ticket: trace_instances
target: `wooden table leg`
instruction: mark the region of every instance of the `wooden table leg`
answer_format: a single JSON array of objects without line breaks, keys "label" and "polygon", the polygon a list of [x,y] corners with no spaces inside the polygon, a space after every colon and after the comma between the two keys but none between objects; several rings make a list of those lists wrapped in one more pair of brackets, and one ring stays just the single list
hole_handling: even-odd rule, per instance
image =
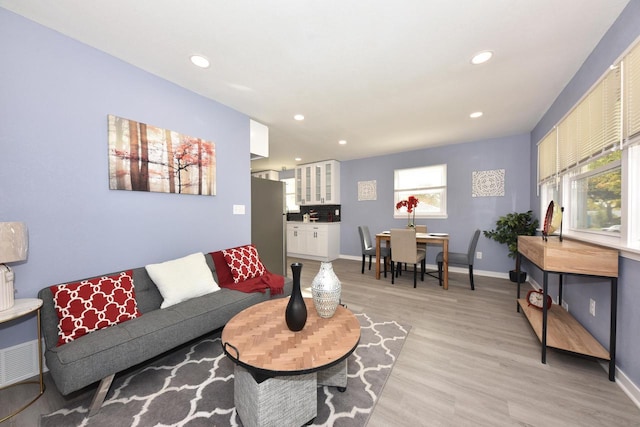
[{"label": "wooden table leg", "polygon": [[380,246],[381,242],[379,237],[377,235],[376,237],[376,279],[379,280],[380,278]]}]

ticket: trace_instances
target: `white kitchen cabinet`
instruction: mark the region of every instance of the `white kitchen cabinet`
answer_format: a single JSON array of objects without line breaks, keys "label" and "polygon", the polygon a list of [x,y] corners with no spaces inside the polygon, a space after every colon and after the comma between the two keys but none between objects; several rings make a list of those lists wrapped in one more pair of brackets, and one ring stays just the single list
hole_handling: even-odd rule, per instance
[{"label": "white kitchen cabinet", "polygon": [[300,225],[287,223],[287,256],[290,253],[306,253],[306,229]]},{"label": "white kitchen cabinet", "polygon": [[307,235],[306,247],[308,255],[324,256],[328,257],[328,232],[327,228],[323,225],[314,225],[308,228]]},{"label": "white kitchen cabinet", "polygon": [[287,255],[289,256],[316,260],[319,261],[331,261],[339,257],[340,245],[340,223],[313,223],[289,222],[287,225]]},{"label": "white kitchen cabinet", "polygon": [[301,165],[295,169],[296,187],[296,199],[299,205],[340,204],[340,162],[333,160],[326,161]]}]

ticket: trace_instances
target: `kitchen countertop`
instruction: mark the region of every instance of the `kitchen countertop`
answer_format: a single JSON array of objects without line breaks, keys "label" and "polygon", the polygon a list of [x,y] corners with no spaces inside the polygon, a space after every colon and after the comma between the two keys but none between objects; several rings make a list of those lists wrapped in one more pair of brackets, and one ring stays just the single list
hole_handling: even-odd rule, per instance
[{"label": "kitchen countertop", "polygon": [[299,221],[287,221],[287,224],[340,224],[340,221],[336,221],[330,222],[318,220],[319,221],[311,221],[307,222]]}]

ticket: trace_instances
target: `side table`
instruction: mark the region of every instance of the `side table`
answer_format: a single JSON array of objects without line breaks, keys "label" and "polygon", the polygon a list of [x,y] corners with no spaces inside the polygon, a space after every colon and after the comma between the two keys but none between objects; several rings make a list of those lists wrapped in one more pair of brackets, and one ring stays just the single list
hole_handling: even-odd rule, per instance
[{"label": "side table", "polygon": [[41,397],[45,390],[43,378],[42,346],[40,321],[42,300],[35,298],[28,298],[24,299],[16,299],[14,305],[10,308],[6,310],[0,311],[0,324],[17,319],[35,312],[37,313],[37,327],[39,374],[39,381],[28,380],[19,382],[0,388],[2,390],[12,387],[25,384],[39,384],[39,393],[30,401],[14,412],[0,419],[0,423],[16,415],[25,409]]}]

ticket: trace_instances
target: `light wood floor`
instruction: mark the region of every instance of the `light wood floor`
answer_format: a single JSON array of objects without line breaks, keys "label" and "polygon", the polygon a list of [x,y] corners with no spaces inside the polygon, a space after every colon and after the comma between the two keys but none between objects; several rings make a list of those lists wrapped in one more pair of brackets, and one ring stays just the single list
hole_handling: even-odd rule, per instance
[{"label": "light wood floor", "polygon": [[[360,274],[360,261],[336,260],[332,264],[343,285],[342,301],[353,311],[382,315],[411,325],[411,331],[369,422],[369,427],[411,426],[640,426],[640,411],[615,383],[609,381],[606,372],[596,361],[552,350],[547,352],[547,364],[540,363],[540,344],[523,315],[516,312],[514,285],[506,280],[476,276],[476,291],[470,291],[466,274],[451,273],[449,291],[442,290],[435,279],[428,277],[414,289],[411,273],[402,275],[392,286],[389,278],[376,281],[373,269]],[[50,382],[44,396],[27,410],[2,425],[36,427],[40,414],[51,412],[69,401],[58,394]],[[319,262],[298,260],[303,263],[302,284],[308,287],[319,268]],[[23,391],[0,395],[2,412],[7,404],[25,397]]]}]

